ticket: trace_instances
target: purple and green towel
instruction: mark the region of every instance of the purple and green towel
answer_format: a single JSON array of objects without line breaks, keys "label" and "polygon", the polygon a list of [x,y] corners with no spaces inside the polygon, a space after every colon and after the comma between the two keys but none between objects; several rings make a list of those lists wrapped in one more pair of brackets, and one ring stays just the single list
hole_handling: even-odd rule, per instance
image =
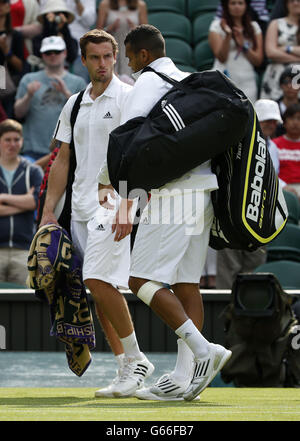
[{"label": "purple and green towel", "polygon": [[77,376],[81,376],[88,367],[91,361],[90,349],[95,349],[95,334],[92,315],[89,305],[85,288],[82,279],[82,263],[80,259],[75,253],[72,243],[66,231],[60,226],[53,224],[47,224],[39,229],[32,240],[28,258],[28,273],[27,286],[35,291],[35,295],[42,300],[47,300],[50,308],[50,316],[51,326],[50,335],[54,336],[64,343],[69,367]]}]

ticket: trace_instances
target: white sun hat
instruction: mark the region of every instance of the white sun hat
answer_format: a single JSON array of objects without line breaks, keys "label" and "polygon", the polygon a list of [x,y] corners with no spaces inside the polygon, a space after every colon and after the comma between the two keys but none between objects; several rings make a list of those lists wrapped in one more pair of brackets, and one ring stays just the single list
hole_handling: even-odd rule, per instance
[{"label": "white sun hat", "polygon": [[43,16],[51,12],[56,13],[61,12],[65,13],[67,17],[68,23],[69,25],[75,18],[75,17],[73,13],[67,6],[64,0],[47,0],[40,8],[39,14],[37,18],[41,23],[43,20]]},{"label": "white sun hat", "polygon": [[275,101],[267,99],[260,99],[255,102],[254,107],[257,114],[258,120],[261,122],[268,120],[276,120],[281,123],[283,122],[280,114],[280,110],[278,105]]}]

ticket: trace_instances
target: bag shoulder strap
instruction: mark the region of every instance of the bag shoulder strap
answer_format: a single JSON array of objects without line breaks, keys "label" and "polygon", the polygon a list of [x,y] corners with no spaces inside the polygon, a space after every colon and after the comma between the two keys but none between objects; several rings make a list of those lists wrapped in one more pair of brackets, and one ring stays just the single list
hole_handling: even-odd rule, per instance
[{"label": "bag shoulder strap", "polygon": [[70,119],[71,129],[71,140],[69,148],[70,148],[70,158],[68,175],[66,189],[66,194],[64,206],[60,216],[58,220],[59,224],[71,235],[70,225],[71,219],[71,212],[72,190],[72,186],[74,181],[74,177],[77,164],[73,133],[76,120],[80,107],[80,105],[85,89],[79,93],[73,106]]},{"label": "bag shoulder strap", "polygon": [[178,81],[165,74],[161,72],[156,71],[156,70],[149,66],[146,66],[142,71],[142,73],[147,72],[153,72],[155,73],[164,80],[173,85],[174,87],[183,91],[186,93],[192,92],[192,89],[186,85],[182,84],[182,82],[180,81]]},{"label": "bag shoulder strap", "polygon": [[73,106],[70,119],[71,129],[71,136],[70,149],[74,149],[74,145],[73,136],[74,126],[76,121],[83,95],[85,91],[85,89],[83,89],[78,95]]}]

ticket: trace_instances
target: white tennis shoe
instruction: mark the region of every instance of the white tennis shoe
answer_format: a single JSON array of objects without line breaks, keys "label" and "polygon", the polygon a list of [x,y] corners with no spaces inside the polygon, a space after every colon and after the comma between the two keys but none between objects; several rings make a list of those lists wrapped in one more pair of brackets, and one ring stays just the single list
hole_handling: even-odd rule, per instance
[{"label": "white tennis shoe", "polygon": [[[140,390],[136,392],[135,397],[143,399],[153,399],[155,398],[162,401],[167,400],[172,400],[174,401],[182,399],[183,392],[185,391],[190,382],[190,380],[184,383],[180,384],[173,379],[171,374],[166,374],[159,378],[158,380],[153,386],[146,388]],[[152,398],[146,398],[150,396]]]},{"label": "white tennis shoe", "polygon": [[100,389],[95,392],[95,397],[98,398],[114,398],[114,396],[113,394],[117,387],[120,379],[121,372],[121,368],[117,370],[117,375],[113,380],[111,384],[110,384],[106,387]]},{"label": "white tennis shoe", "polygon": [[140,388],[143,384],[144,380],[152,374],[154,370],[153,364],[145,357],[141,360],[125,357],[123,366],[119,380],[116,385],[113,391],[113,397],[128,397],[133,395],[139,387]]},{"label": "white tennis shoe", "polygon": [[183,398],[188,401],[192,400],[202,392],[211,382],[217,374],[223,367],[232,355],[232,351],[228,350],[222,346],[217,344],[209,343],[209,352],[207,356],[200,359],[195,359],[195,368],[193,378],[190,385],[187,389],[183,395]]},{"label": "white tennis shoe", "polygon": [[[167,401],[184,401],[183,394],[187,388],[190,383],[190,380],[184,383],[180,384],[173,379],[172,374],[166,374],[161,377],[154,386],[140,389],[136,391],[134,396],[142,400]],[[199,397],[195,398],[199,400]]]}]

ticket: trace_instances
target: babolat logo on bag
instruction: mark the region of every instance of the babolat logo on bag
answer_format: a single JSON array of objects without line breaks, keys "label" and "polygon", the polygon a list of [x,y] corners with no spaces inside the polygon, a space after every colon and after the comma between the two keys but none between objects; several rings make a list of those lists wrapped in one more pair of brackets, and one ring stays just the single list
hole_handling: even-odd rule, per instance
[{"label": "babolat logo on bag", "polygon": [[211,232],[210,245],[216,249],[229,248],[242,249],[253,251],[259,247],[270,242],[280,233],[286,224],[288,213],[283,193],[273,166],[272,161],[255,112],[251,105],[251,111],[245,136],[239,145],[232,147],[212,160],[212,170],[217,174],[219,189],[212,194],[215,216]]},{"label": "babolat logo on bag", "polygon": [[266,150],[267,148],[265,139],[261,136],[259,131],[257,131],[258,152],[259,153],[255,155],[255,159],[254,163],[255,165],[253,181],[251,183],[250,203],[247,203],[246,218],[255,222],[259,222],[259,227],[261,228],[263,223],[264,207],[264,202],[267,196],[266,188],[262,192],[263,184],[263,180],[265,172],[266,156]]}]

